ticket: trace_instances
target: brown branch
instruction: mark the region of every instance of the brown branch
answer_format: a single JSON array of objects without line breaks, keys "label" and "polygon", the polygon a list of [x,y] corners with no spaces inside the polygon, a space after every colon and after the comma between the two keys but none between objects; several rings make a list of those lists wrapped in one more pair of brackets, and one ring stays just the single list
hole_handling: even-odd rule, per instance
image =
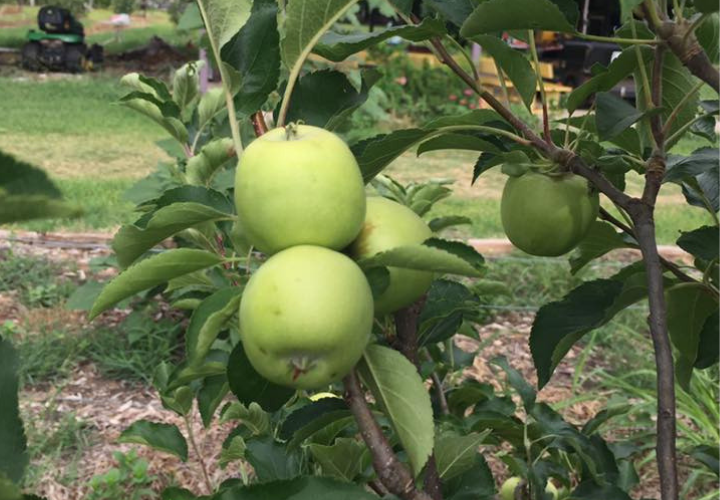
[{"label": "brown branch", "polygon": [[[600,206],[600,217],[604,220],[616,226],[624,232],[637,240],[634,230],[613,216],[609,212]],[[685,273],[674,263],[662,257],[660,257],[661,264],[669,271],[679,279],[684,282],[697,282],[697,281]]]},{"label": "brown branch", "polygon": [[387,496],[389,493],[387,490],[379,480],[375,479],[371,480],[367,483],[370,488],[376,493],[380,496],[383,497]]},{"label": "brown branch", "polygon": [[[653,206],[640,202],[632,204],[629,214],[635,223],[635,232],[644,260],[646,270],[649,307],[650,312],[648,321],[655,355],[658,400],[657,407],[657,438],[656,451],[662,500],[678,500],[679,494],[676,460],[676,429],[674,373],[673,359],[667,327],[663,277],[660,258],[657,247],[653,214]],[[655,182],[653,178],[647,178],[646,185]],[[651,187],[650,192],[656,191]]]},{"label": "brown branch", "polygon": [[656,34],[690,71],[696,77],[704,81],[714,89],[716,93],[720,93],[720,75],[699,43],[693,31],[695,26],[683,20],[672,21],[654,18],[644,3],[641,7],[650,29]]},{"label": "brown branch", "polygon": [[428,494],[416,488],[413,476],[405,464],[398,459],[367,404],[364,393],[361,387],[355,372],[351,371],[343,380],[345,388],[345,399],[354,416],[363,439],[371,452],[373,467],[381,483],[388,491],[404,500],[434,500]]},{"label": "brown branch", "polygon": [[[415,365],[416,369],[420,372],[420,364],[418,356],[418,337],[417,339],[419,317],[427,298],[423,297],[413,304],[396,312],[394,316],[396,328],[396,338],[395,347],[408,359]],[[441,481],[438,473],[435,459],[433,453],[428,460],[425,469],[424,490],[435,500],[442,500]]]}]

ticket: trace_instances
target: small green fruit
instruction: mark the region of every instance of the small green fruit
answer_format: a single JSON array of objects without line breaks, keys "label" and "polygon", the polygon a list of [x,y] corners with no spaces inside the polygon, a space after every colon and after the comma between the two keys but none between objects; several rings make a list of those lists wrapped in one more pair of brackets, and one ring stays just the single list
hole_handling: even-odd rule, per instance
[{"label": "small green fruit", "polygon": [[520,177],[510,177],[505,185],[501,202],[501,217],[504,230],[511,242],[518,248],[531,255],[544,256],[557,256],[565,254],[577,246],[587,234],[593,222],[597,217],[599,206],[598,194],[590,190],[588,182],[584,178],[571,174],[552,176],[532,172],[528,172]]},{"label": "small green fruit", "polygon": [[235,182],[235,203],[244,234],[253,246],[264,253],[271,254],[290,247],[304,244],[322,246],[337,250],[344,248],[357,236],[365,216],[365,191],[362,176],[353,154],[344,142],[331,132],[309,125],[296,125],[269,131],[250,144],[240,157]]},{"label": "small green fruit", "polygon": [[240,328],[244,349],[253,367],[264,377],[277,384],[304,389],[316,389],[337,381],[347,374],[359,360],[370,337],[373,320],[373,300],[371,291],[363,272],[351,259],[344,255],[325,248],[313,246],[296,246],[275,254],[255,272],[245,288],[240,307]]},{"label": "small green fruit", "polygon": [[[351,255],[356,259],[368,258],[387,250],[405,245],[420,244],[432,236],[432,232],[424,221],[408,207],[382,197],[368,197],[367,202],[367,211],[365,222],[359,235],[350,248]],[[390,267],[390,285],[375,301],[375,310],[377,314],[387,314],[409,306],[425,294],[433,281],[433,273],[429,272]]]},{"label": "small green fruit", "polygon": [[[500,494],[501,500],[516,500],[515,494],[518,487],[521,487],[521,478],[516,476],[506,480],[501,487]],[[558,491],[554,484],[549,479],[546,485],[545,493],[552,495],[553,500],[558,500]]]}]

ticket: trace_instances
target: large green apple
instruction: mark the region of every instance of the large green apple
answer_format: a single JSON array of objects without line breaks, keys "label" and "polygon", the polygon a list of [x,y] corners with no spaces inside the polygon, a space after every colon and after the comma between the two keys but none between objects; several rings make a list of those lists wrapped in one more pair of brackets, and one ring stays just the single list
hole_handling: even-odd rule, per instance
[{"label": "large green apple", "polygon": [[309,125],[289,125],[288,127],[271,130],[250,144],[240,158],[235,181],[235,202],[245,236],[260,251],[271,254],[292,246],[305,244],[322,246],[338,250],[345,247],[357,236],[365,216],[365,195],[363,179],[353,154],[342,140],[331,132]]},{"label": "large green apple", "polygon": [[[359,235],[350,248],[352,256],[357,259],[367,258],[384,251],[403,245],[420,244],[432,236],[432,232],[424,221],[408,207],[382,197],[369,197],[367,201],[367,211],[365,222]],[[429,272],[390,267],[390,285],[375,301],[375,313],[386,314],[410,305],[426,293],[433,281],[433,274]]]},{"label": "large green apple", "polygon": [[598,213],[599,203],[597,192],[591,191],[588,182],[583,178],[572,174],[556,175],[551,176],[533,172],[529,172],[519,177],[509,177],[504,189],[501,204],[501,215],[504,231],[514,245],[528,254],[540,256],[557,256],[565,254],[577,246],[586,235]]},{"label": "large green apple", "polygon": [[240,307],[240,328],[243,345],[251,364],[264,378],[281,385],[306,389],[319,388],[338,380],[348,373],[360,358],[370,337],[373,320],[373,302],[371,289],[363,273],[354,261],[342,254],[322,247],[302,245],[290,248],[275,254],[254,273],[244,291]]}]

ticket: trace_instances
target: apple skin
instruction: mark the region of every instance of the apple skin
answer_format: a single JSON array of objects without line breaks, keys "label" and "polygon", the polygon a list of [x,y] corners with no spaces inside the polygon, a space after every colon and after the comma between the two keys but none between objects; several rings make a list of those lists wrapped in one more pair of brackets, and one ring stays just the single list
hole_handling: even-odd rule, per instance
[{"label": "apple skin", "polygon": [[317,389],[340,379],[348,373],[359,360],[370,338],[374,315],[372,293],[366,278],[356,263],[343,254],[322,247],[302,245],[290,248],[275,254],[254,273],[244,291],[239,311],[241,337],[245,351],[253,367],[264,377],[277,384],[303,389]]},{"label": "apple skin", "polygon": [[[520,477],[515,476],[506,480],[501,487],[500,492],[500,496],[501,500],[515,500],[515,492],[521,481]],[[553,500],[558,500],[558,490],[552,482],[548,480],[545,491],[546,494],[552,495]]]},{"label": "apple skin", "polygon": [[[351,255],[356,259],[368,258],[378,253],[403,245],[420,244],[432,236],[432,232],[426,223],[408,207],[382,197],[368,197],[367,202],[367,211],[365,222],[359,235],[350,248]],[[388,314],[410,305],[425,294],[433,281],[433,273],[399,268],[389,267],[390,285],[375,301],[375,314]]]},{"label": "apple skin", "polygon": [[501,217],[504,230],[511,242],[518,248],[529,254],[539,256],[560,256],[575,248],[587,234],[593,222],[597,218],[599,207],[599,200],[597,192],[590,192],[587,180],[573,174],[550,176],[533,172],[528,172],[520,177],[510,177],[505,185],[501,202]]},{"label": "apple skin", "polygon": [[337,250],[344,248],[358,235],[365,216],[365,189],[361,173],[352,152],[338,136],[321,128],[305,125],[294,125],[295,134],[286,132],[286,128],[276,128],[259,137],[246,148],[239,161],[235,181],[235,203],[245,236],[254,247],[266,254],[272,254],[289,247],[304,244],[322,246]]}]

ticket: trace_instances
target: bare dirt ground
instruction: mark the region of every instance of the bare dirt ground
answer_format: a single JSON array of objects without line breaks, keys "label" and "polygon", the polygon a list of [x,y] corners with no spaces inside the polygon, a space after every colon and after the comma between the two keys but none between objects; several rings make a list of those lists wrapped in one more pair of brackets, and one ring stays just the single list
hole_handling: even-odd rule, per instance
[{"label": "bare dirt ground", "polygon": [[[185,463],[176,458],[146,447],[116,443],[121,431],[138,419],[177,424],[179,428],[185,429],[181,419],[163,408],[153,389],[143,385],[103,378],[91,363],[74,368],[69,377],[60,385],[42,384],[23,388],[20,395],[21,409],[30,437],[52,433],[68,415],[75,416],[87,438],[87,446],[83,447],[80,456],[73,457],[74,477],[70,483],[61,475],[68,465],[62,462],[44,470],[37,482],[37,492],[51,500],[77,500],[85,497],[90,479],[114,466],[112,451],[126,451],[133,447],[150,462],[150,473],[158,476],[155,486],[158,490],[171,482],[199,494],[207,493],[196,456],[191,450],[189,462]],[[500,391],[502,377],[487,361],[501,354],[533,384],[537,381],[527,341],[533,318],[532,314],[511,313],[498,316],[479,329],[480,342],[489,340],[465,375],[494,385]],[[71,261],[75,279],[83,280],[89,272],[88,264],[92,258],[111,254],[106,246],[110,235],[88,233],[46,237],[31,233],[14,236],[5,232],[0,234],[0,249],[11,247],[14,253],[36,255],[62,263]],[[212,481],[216,484],[229,477],[238,475],[238,470],[231,465],[224,470],[215,466],[224,439],[231,427],[214,424],[207,431],[203,427],[196,413],[191,420],[202,454],[207,460]],[[538,400],[553,403],[565,402],[578,395],[571,390],[574,361],[581,351],[576,346],[567,356],[555,373],[552,381],[538,394]],[[36,321],[35,330],[42,332],[42,320],[18,303],[11,294],[0,294],[0,321]],[[568,420],[575,423],[585,422],[603,408],[608,395],[597,392],[597,399],[578,402],[565,407],[562,412]],[[636,493],[638,498],[657,497],[657,481],[650,477]],[[471,352],[477,349],[479,341],[458,335],[455,342],[461,349]],[[486,453],[496,478],[506,477],[507,472],[501,461]],[[125,313],[117,310],[102,319],[110,325],[118,323]],[[602,365],[604,360],[592,354],[587,362],[586,372]],[[83,313],[67,313],[65,320],[82,324],[86,320]],[[590,385],[580,390],[592,390]]]}]

